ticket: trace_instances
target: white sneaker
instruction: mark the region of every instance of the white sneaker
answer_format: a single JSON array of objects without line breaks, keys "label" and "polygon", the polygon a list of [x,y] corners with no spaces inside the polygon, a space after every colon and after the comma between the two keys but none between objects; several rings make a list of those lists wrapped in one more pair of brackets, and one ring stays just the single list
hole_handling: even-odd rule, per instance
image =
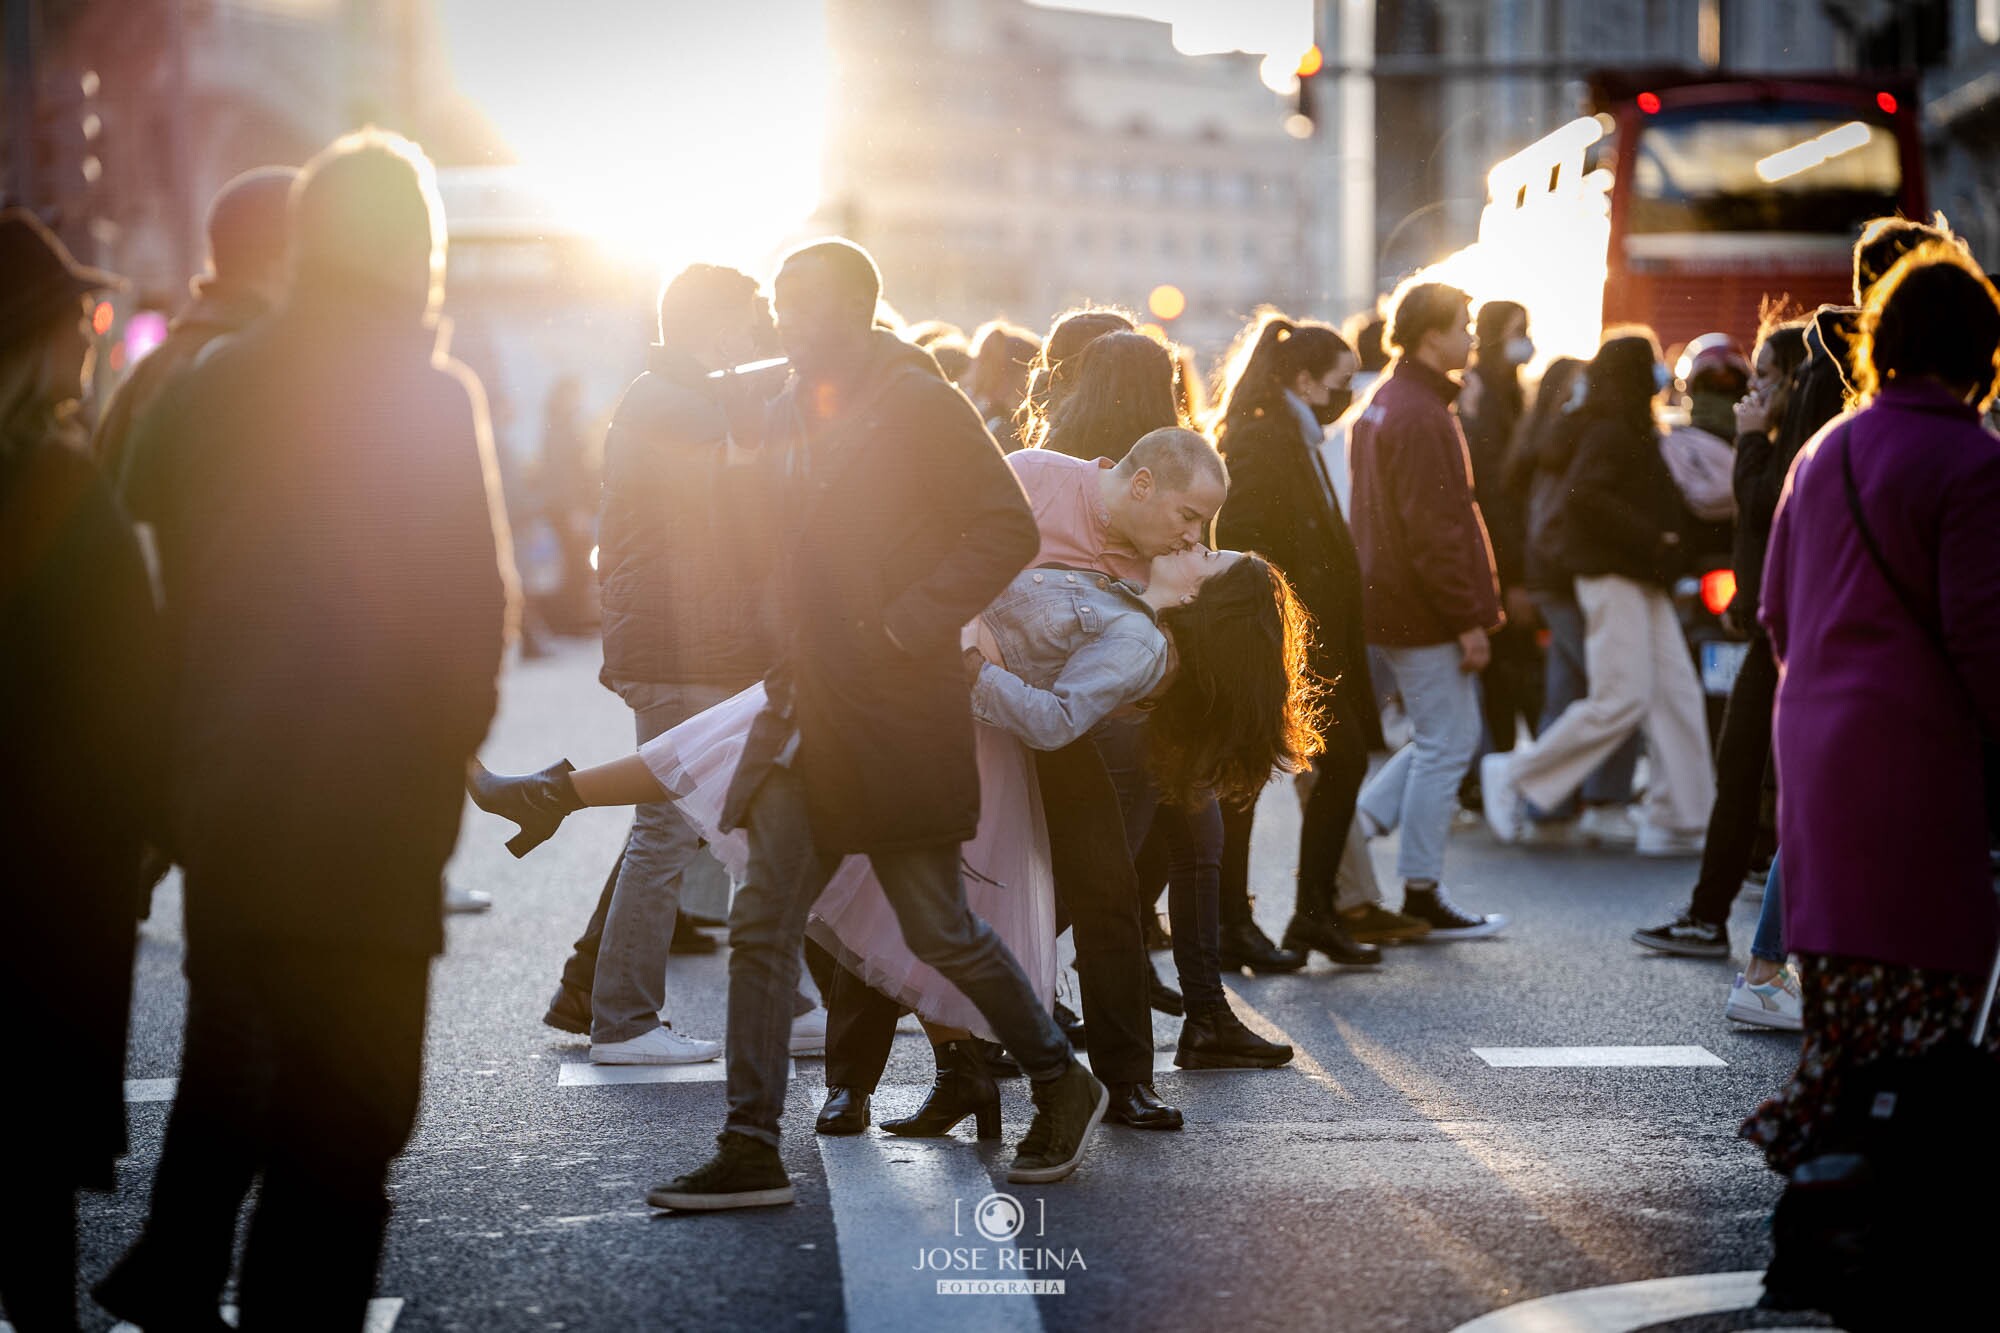
[{"label": "white sneaker", "polygon": [[794,1056],[812,1056],[825,1054],[827,1034],[827,1014],[824,1007],[816,1005],[813,1009],[795,1018],[792,1024],[788,1051]]},{"label": "white sneaker", "polygon": [[1589,806],[1584,809],[1576,821],[1574,832],[1577,839],[1594,845],[1624,848],[1634,847],[1640,839],[1640,826],[1628,809],[1622,806]]},{"label": "white sneaker", "polygon": [[1737,974],[1725,1007],[1725,1017],[1750,1025],[1795,1032],[1802,1028],[1802,998],[1797,977],[1787,965],[1770,983],[1748,984],[1743,973]]},{"label": "white sneaker", "polygon": [[1699,857],[1704,851],[1706,829],[1684,830],[1665,829],[1640,821],[1636,841],[1636,853],[1643,857],[1671,858],[1678,857]]},{"label": "white sneaker", "polygon": [[663,1025],[632,1039],[611,1043],[591,1043],[589,1055],[592,1063],[611,1065],[668,1065],[693,1064],[717,1059],[724,1050],[720,1042],[687,1037],[675,1032],[668,1026]]},{"label": "white sneaker", "polygon": [[1524,819],[1524,799],[1512,778],[1512,756],[1506,752],[1486,755],[1480,762],[1480,785],[1485,817],[1496,841],[1506,845],[1521,841]]}]

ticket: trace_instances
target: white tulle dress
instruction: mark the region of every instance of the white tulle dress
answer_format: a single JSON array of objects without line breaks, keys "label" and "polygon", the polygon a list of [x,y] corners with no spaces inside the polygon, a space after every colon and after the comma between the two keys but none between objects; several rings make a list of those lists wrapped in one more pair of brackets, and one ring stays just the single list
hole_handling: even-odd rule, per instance
[{"label": "white tulle dress", "polygon": [[[1019,962],[1043,1009],[1050,1007],[1058,968],[1053,890],[1046,832],[1032,754],[1009,733],[974,723],[982,808],[977,835],[961,849],[964,886],[971,909],[993,927]],[[917,960],[904,943],[900,926],[865,856],[848,856],[812,907],[807,933],[864,981],[935,1023],[968,1029],[989,1040],[998,1039],[972,1002],[933,969]],[[759,683],[640,746],[640,757],[733,876],[743,876],[749,857],[747,836],[740,830],[720,834],[716,825],[751,722],[766,702]]]}]

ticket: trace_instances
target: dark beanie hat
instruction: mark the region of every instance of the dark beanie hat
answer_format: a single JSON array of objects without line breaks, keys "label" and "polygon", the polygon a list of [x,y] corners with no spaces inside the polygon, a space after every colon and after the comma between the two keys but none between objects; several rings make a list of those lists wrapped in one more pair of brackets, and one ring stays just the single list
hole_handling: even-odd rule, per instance
[{"label": "dark beanie hat", "polygon": [[123,286],[122,280],[110,273],[78,264],[59,238],[26,209],[10,208],[0,213],[0,344],[10,344],[36,332],[90,292]]},{"label": "dark beanie hat", "polygon": [[282,261],[287,247],[287,213],[289,196],[300,171],[290,167],[262,167],[239,174],[223,186],[210,205],[206,225],[211,267],[218,276],[228,277],[247,268],[263,268]]}]

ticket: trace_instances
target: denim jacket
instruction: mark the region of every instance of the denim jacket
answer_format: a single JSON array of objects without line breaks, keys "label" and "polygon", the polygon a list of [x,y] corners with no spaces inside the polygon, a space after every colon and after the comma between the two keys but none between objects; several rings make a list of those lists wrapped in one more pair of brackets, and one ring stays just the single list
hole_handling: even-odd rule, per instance
[{"label": "denim jacket", "polygon": [[1048,567],[1022,571],[981,616],[997,641],[1005,665],[986,664],[972,689],[972,711],[977,721],[1001,728],[1036,750],[1056,750],[1080,738],[1116,709],[1145,696],[1163,679],[1167,665],[1167,645],[1153,612],[1128,585],[1094,572]]}]

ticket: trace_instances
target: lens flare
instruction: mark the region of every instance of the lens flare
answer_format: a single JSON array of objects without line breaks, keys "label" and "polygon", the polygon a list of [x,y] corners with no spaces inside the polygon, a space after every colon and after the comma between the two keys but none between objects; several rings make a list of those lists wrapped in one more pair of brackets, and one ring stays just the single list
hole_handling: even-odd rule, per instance
[{"label": "lens flare", "polygon": [[1488,174],[1488,202],[1482,214],[1478,241],[1424,270],[1423,279],[1448,283],[1469,293],[1476,306],[1494,298],[1516,301],[1529,309],[1537,352],[1529,371],[1536,375],[1551,359],[1561,356],[1591,357],[1599,344],[1610,237],[1609,202],[1610,172],[1585,170],[1587,152],[1606,132],[1599,118],[1576,119],[1494,166]]}]

